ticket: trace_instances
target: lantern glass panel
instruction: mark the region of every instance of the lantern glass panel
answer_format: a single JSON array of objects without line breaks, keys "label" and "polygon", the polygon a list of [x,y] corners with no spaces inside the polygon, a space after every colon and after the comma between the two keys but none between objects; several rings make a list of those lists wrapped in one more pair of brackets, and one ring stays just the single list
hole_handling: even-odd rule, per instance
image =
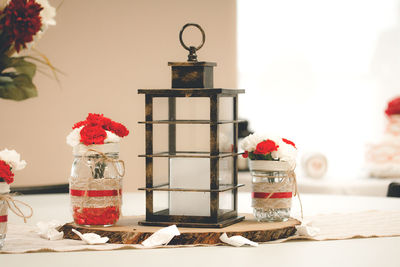
[{"label": "lantern glass panel", "polygon": [[177,97],[176,100],[176,120],[210,120],[210,99],[207,97]]},{"label": "lantern glass panel", "polygon": [[162,211],[168,209],[169,205],[169,192],[167,191],[153,191],[153,211],[154,213]]},{"label": "lantern glass panel", "polygon": [[218,125],[219,137],[219,148],[220,152],[233,152],[233,142],[234,144],[233,135],[233,131],[234,127],[232,123],[228,123],[226,124],[220,124]]},{"label": "lantern glass panel", "polygon": [[[171,188],[190,189],[210,189],[210,162],[208,158],[170,158],[170,174],[169,176]],[[172,191],[170,194],[170,215],[187,215],[210,216],[210,193],[206,192],[176,192]]]},{"label": "lantern glass panel", "polygon": [[234,208],[234,197],[233,190],[229,190],[229,191],[220,192],[219,195],[219,209],[220,209],[222,213],[232,211]]},{"label": "lantern glass panel", "polygon": [[[210,153],[210,124],[176,124],[176,151],[185,152],[199,152]],[[233,131],[234,127],[232,123],[228,123],[226,124],[218,124],[219,140],[219,148],[220,152],[226,152],[228,153],[233,152]],[[155,128],[162,130],[162,134],[158,134],[154,137],[155,151],[161,150],[167,148],[168,141],[166,136],[162,135],[165,133],[167,133],[167,129],[162,129],[162,127],[155,127]]]},{"label": "lantern glass panel", "polygon": [[219,120],[226,120],[230,121],[233,120],[233,97],[220,97],[219,100]]},{"label": "lantern glass panel", "polygon": [[233,183],[233,158],[231,157],[227,157],[225,158],[221,158],[219,161],[219,183],[220,187],[232,185]]},{"label": "lantern glass panel", "polygon": [[152,124],[153,126],[153,154],[159,153],[162,152],[168,152],[168,125],[166,124]]},{"label": "lantern glass panel", "polygon": [[154,97],[153,100],[153,120],[168,120],[168,98],[162,97]]},{"label": "lantern glass panel", "polygon": [[164,185],[168,184],[169,180],[168,179],[169,163],[169,159],[168,158],[160,157],[154,157],[153,160],[153,186],[157,186]]},{"label": "lantern glass panel", "polygon": [[210,124],[176,124],[176,151],[182,151],[191,152],[189,151],[198,152],[204,152],[206,153],[210,151]]}]

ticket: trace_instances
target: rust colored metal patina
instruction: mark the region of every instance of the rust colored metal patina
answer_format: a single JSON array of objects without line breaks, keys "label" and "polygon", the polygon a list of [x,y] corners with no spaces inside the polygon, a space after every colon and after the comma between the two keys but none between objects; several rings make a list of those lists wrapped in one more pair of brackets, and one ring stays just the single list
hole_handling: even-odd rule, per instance
[{"label": "rust colored metal patina", "polygon": [[[203,30],[200,25],[193,23],[189,23],[184,25],[180,32],[179,37],[180,42],[183,48],[189,51],[188,60],[187,62],[169,62],[168,64],[172,69],[172,88],[213,88],[213,68],[217,64],[213,62],[198,62],[197,57],[196,51],[202,48],[205,42],[205,34]],[[199,29],[202,35],[202,42],[198,47],[192,46],[188,46],[184,43],[183,38],[183,33],[185,29],[190,26],[195,27]]]},{"label": "rust colored metal patina", "polygon": [[[244,185],[238,184],[238,178],[237,158],[239,154],[237,148],[238,142],[238,95],[245,90],[213,88],[213,69],[217,64],[213,62],[198,62],[196,53],[205,43],[205,34],[203,30],[198,24],[189,23],[184,25],[179,35],[180,43],[189,53],[188,62],[168,62],[172,69],[172,89],[139,89],[137,93],[145,95],[145,121],[138,122],[145,125],[146,135],[146,144],[145,155],[138,155],[145,158],[146,166],[146,186],[138,189],[146,191],[146,219],[138,223],[142,225],[161,226],[175,224],[182,227],[215,228],[221,228],[242,221],[244,217],[238,215],[237,209],[238,205],[237,201],[238,188]],[[156,158],[168,158],[170,163],[170,159],[181,158],[205,159],[209,161],[209,177],[207,178],[208,188],[190,188],[175,186],[171,186],[171,173],[167,171],[168,182],[157,184],[154,180],[154,170],[158,167],[154,165]],[[157,205],[154,193],[163,191],[169,194],[180,192],[197,194],[201,193],[209,194],[209,216],[199,215],[172,215],[170,207],[157,211],[153,208]],[[209,150],[201,152],[195,151],[177,151],[177,125],[209,125]],[[208,111],[210,115],[208,120],[177,119],[177,101],[180,97],[192,99],[207,98],[209,103]],[[153,133],[155,125],[168,125],[168,151],[159,152],[155,153],[153,147]],[[182,36],[185,29],[190,26],[197,27],[202,33],[202,43],[196,47],[186,45],[183,41]],[[158,103],[154,99],[168,99],[168,120],[153,120],[154,108]],[[232,132],[229,138],[231,147],[230,151],[220,151],[220,125],[232,125]],[[230,167],[231,179],[229,183],[220,183],[220,164],[222,159],[231,159],[232,163]],[[221,99],[230,98],[231,107],[229,111],[231,120],[220,120]],[[232,209],[221,208],[221,195],[229,192],[232,197]],[[188,173],[187,176],[196,177],[197,173]]]}]

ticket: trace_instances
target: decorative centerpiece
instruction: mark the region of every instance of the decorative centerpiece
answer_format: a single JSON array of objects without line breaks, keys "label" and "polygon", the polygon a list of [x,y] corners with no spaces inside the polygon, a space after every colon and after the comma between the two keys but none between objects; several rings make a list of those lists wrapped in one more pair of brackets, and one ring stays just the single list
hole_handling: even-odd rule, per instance
[{"label": "decorative centerpiece", "polygon": [[[57,80],[56,70],[51,64],[46,56],[33,48],[34,43],[38,40],[49,27],[56,24],[54,18],[56,14],[56,9],[50,5],[47,0],[13,0],[5,1],[0,1],[0,98],[16,100],[18,101],[37,96],[37,90],[33,82],[33,77],[35,76],[37,67],[34,63],[45,65],[50,69]],[[24,49],[37,53],[37,57],[29,55],[21,55]]]},{"label": "decorative centerpiece", "polygon": [[71,176],[69,180],[70,188],[70,193],[74,222],[79,225],[94,226],[109,226],[115,224],[118,220],[121,213],[122,195],[122,178],[125,173],[125,169],[124,162],[119,159],[119,143],[122,137],[128,136],[129,132],[125,126],[110,119],[105,117],[101,114],[92,114],[90,113],[85,120],[77,123],[73,126],[73,130],[67,137],[67,143],[73,147],[73,151],[74,159],[71,171]]},{"label": "decorative centerpiece", "polygon": [[[14,150],[3,149],[5,150],[0,151],[0,248],[2,248],[6,237],[8,216],[8,208],[18,216],[24,218],[24,221],[32,216],[32,210],[30,206],[20,201],[14,200],[10,194],[10,184],[14,182],[14,171],[20,170],[26,167],[26,162],[20,159],[20,155]],[[26,216],[21,211],[17,206],[16,201],[26,206],[31,210],[30,215]]]},{"label": "decorative centerpiece", "polygon": [[366,156],[367,165],[370,177],[389,178],[400,178],[400,97],[397,97],[389,102],[385,111],[387,118],[387,126],[384,134],[383,139],[380,143],[371,145],[367,151]]},{"label": "decorative centerpiece", "polygon": [[252,134],[245,138],[242,143],[242,148],[245,152],[242,156],[249,159],[249,166],[253,179],[252,202],[253,212],[258,221],[287,221],[290,215],[292,197],[296,194],[296,178],[294,168],[295,170],[297,150],[295,144],[288,139],[270,136],[266,136],[258,134]]},{"label": "decorative centerpiece", "polygon": [[[238,184],[237,152],[238,132],[238,96],[245,90],[233,89],[214,88],[213,79],[213,70],[217,64],[213,62],[198,61],[196,53],[205,43],[205,34],[202,28],[197,24],[190,23],[183,26],[180,32],[180,43],[189,53],[187,62],[170,62],[172,78],[172,88],[164,89],[140,89],[137,93],[145,95],[145,121],[140,122],[145,124],[146,136],[146,146],[145,155],[139,155],[146,158],[146,187],[138,189],[146,190],[146,219],[139,223],[143,225],[174,225],[188,227],[222,228],[245,219],[237,213],[238,202],[237,198],[238,188],[243,185]],[[202,43],[198,46],[187,46],[183,41],[182,34],[187,27],[196,27],[202,33]],[[168,107],[160,119],[157,113],[163,100],[168,101]],[[203,116],[193,116],[196,104],[204,110],[207,115]],[[164,130],[165,141],[157,142],[156,137]],[[186,111],[185,104],[191,104]]]}]

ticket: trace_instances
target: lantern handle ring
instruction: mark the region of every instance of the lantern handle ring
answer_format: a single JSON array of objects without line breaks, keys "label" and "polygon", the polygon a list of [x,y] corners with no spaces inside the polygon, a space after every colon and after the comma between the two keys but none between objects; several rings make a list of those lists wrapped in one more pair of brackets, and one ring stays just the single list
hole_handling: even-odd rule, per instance
[{"label": "lantern handle ring", "polygon": [[[205,33],[203,29],[202,29],[200,25],[193,23],[188,23],[184,25],[179,34],[179,39],[182,46],[183,47],[187,50],[189,51],[188,60],[190,62],[197,62],[197,56],[196,51],[202,48],[205,42]],[[184,43],[182,38],[184,30],[189,26],[193,26],[199,29],[202,35],[202,42],[199,46],[195,47],[193,46],[189,46],[189,47]]]}]

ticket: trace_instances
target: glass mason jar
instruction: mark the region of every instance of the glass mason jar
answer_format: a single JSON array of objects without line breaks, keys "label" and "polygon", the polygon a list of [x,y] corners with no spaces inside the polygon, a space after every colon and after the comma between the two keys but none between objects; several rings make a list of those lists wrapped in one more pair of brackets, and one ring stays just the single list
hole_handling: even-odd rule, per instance
[{"label": "glass mason jar", "polygon": [[1,195],[5,195],[9,193],[9,185],[6,183],[1,181],[3,179],[0,179],[0,249],[3,247],[5,241],[7,230],[8,207],[6,200],[2,199]]},{"label": "glass mason jar", "polygon": [[287,162],[279,161],[257,160],[250,160],[249,165],[252,177],[252,201],[253,213],[257,220],[261,222],[268,221],[285,221],[289,219],[290,215],[292,200],[295,190],[295,174]]},{"label": "glass mason jar", "polygon": [[122,178],[125,172],[123,161],[119,160],[119,143],[108,143],[103,145],[93,145],[87,146],[80,144],[73,149],[74,159],[71,171],[71,176],[69,180],[71,204],[74,222],[79,225],[90,226],[110,226],[115,224],[119,219],[121,214],[122,196]]}]

